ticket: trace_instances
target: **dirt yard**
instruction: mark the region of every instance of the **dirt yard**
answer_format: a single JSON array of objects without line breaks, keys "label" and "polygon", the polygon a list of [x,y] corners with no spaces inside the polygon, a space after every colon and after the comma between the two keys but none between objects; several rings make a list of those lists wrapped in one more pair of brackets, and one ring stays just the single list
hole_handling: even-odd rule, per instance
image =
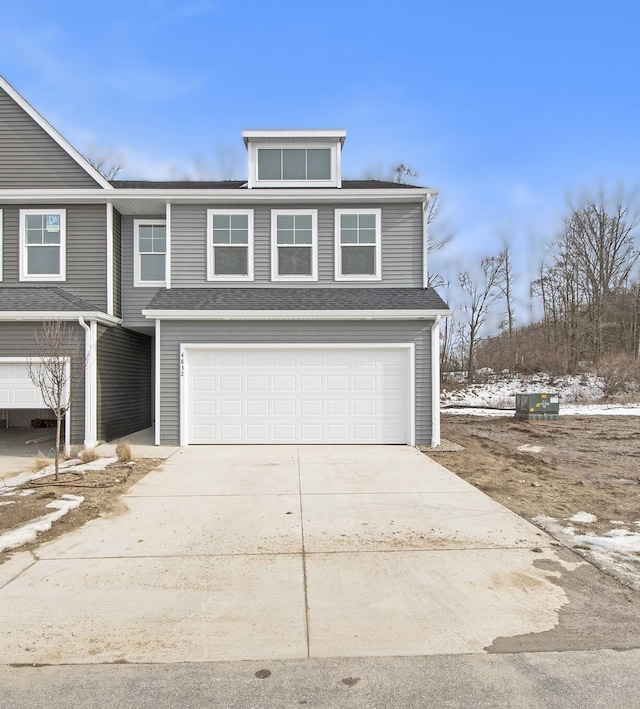
[{"label": "dirt yard", "polygon": [[[21,546],[19,550],[30,550],[45,542],[78,528],[91,519],[108,514],[117,512],[120,506],[119,497],[146,474],[158,466],[163,461],[159,459],[141,459],[133,462],[132,466],[117,464],[109,466],[103,470],[85,471],[81,475],[61,471],[59,481],[55,482],[52,476],[27,483],[14,493],[6,494],[6,490],[0,486],[0,535],[9,530],[20,527],[53,511],[45,505],[57,500],[61,500],[63,495],[81,496],[85,498],[78,508],[71,510],[59,520],[55,521],[49,530],[38,534],[36,540]],[[0,552],[0,564],[13,552],[8,550],[4,553]],[[34,492],[23,496],[19,493],[27,490]]]},{"label": "dirt yard", "polygon": [[431,457],[518,514],[529,520],[539,515],[546,515],[562,521],[581,511],[595,515],[599,520],[586,526],[575,522],[576,530],[602,533],[612,528],[611,520],[631,525],[640,518],[640,416],[566,416],[557,421],[521,421],[511,417],[489,417],[442,415],[442,438],[463,446],[465,450],[450,452],[427,452]]}]

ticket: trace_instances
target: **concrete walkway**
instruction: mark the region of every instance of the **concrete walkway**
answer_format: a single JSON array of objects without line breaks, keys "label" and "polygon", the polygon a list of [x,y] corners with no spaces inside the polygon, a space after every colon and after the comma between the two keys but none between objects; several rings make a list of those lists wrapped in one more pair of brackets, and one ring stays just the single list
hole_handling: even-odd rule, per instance
[{"label": "concrete walkway", "polygon": [[173,662],[349,656],[383,656],[481,652],[497,638],[551,630],[567,597],[556,583],[558,561],[546,535],[414,449],[400,446],[196,446],[182,449],[133,487],[124,499],[129,510],[119,516],[94,520],[78,531],[39,548],[35,556],[22,552],[0,567],[0,663]]}]

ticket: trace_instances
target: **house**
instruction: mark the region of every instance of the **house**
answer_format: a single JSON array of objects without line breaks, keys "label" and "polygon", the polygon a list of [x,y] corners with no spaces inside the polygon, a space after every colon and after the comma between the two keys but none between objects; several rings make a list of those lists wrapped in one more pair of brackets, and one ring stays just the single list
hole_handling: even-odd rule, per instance
[{"label": "house", "polygon": [[67,443],[87,446],[154,425],[156,444],[239,443],[383,443],[436,445],[439,441],[439,320],[451,312],[427,282],[426,209],[435,190],[373,180],[353,181],[341,179],[344,130],[252,130],[243,132],[248,158],[247,181],[193,182],[107,181],[4,80],[0,82],[0,419],[10,423],[27,421],[44,406],[26,374],[26,361],[38,357],[37,336],[43,321],[66,320],[69,337],[80,342],[69,364],[80,376],[66,424]]}]

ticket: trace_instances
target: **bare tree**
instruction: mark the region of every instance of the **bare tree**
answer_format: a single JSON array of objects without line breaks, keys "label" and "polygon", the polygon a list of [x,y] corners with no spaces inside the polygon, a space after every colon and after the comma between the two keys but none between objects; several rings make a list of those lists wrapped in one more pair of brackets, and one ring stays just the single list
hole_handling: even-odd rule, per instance
[{"label": "bare tree", "polygon": [[400,184],[407,184],[407,178],[417,179],[419,177],[419,173],[413,170],[409,167],[402,163],[399,163],[393,170],[394,178],[394,182]]},{"label": "bare tree", "polygon": [[503,268],[503,253],[496,257],[486,257],[482,259],[481,264],[482,274],[478,280],[474,280],[467,270],[459,274],[459,285],[466,294],[467,302],[460,307],[467,316],[468,340],[467,363],[467,379],[472,379],[475,373],[475,365],[474,361],[475,347],[478,341],[480,331],[485,322],[492,307],[500,294],[499,285]]},{"label": "bare tree", "polygon": [[109,162],[108,158],[103,158],[96,160],[86,157],[87,162],[103,176],[107,181],[111,181],[115,179],[119,172],[123,169],[123,165]]},{"label": "bare tree", "polygon": [[33,383],[40,391],[46,406],[54,413],[56,421],[55,468],[55,480],[59,478],[59,462],[61,454],[61,438],[62,422],[70,407],[73,394],[84,373],[84,367],[72,368],[72,360],[78,361],[81,350],[81,344],[77,335],[69,330],[63,321],[43,322],[42,332],[36,332],[36,340],[39,357],[28,361],[27,365],[28,375]]}]

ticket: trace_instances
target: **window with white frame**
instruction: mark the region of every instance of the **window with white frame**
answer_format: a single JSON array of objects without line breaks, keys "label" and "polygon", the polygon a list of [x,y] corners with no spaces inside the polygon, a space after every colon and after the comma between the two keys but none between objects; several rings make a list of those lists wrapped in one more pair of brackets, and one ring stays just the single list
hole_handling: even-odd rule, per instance
[{"label": "window with white frame", "polygon": [[20,281],[64,281],[66,277],[66,210],[25,209],[20,211]]},{"label": "window with white frame", "polygon": [[332,177],[331,171],[332,151],[330,147],[325,148],[258,148],[257,155],[258,155],[257,164],[258,169],[257,176],[258,181],[329,181]]},{"label": "window with white frame", "polygon": [[335,280],[381,280],[381,209],[368,210],[346,209],[336,211],[335,256]]},{"label": "window with white frame", "polygon": [[216,210],[212,209],[208,211],[207,224],[208,243],[207,250],[207,280],[253,280],[253,210]]},{"label": "window with white frame", "polygon": [[134,286],[141,287],[160,287],[166,285],[166,258],[167,254],[166,233],[166,220],[134,220]]},{"label": "window with white frame", "polygon": [[317,280],[317,212],[313,210],[296,211],[292,210],[273,210],[272,215],[272,280]]}]

